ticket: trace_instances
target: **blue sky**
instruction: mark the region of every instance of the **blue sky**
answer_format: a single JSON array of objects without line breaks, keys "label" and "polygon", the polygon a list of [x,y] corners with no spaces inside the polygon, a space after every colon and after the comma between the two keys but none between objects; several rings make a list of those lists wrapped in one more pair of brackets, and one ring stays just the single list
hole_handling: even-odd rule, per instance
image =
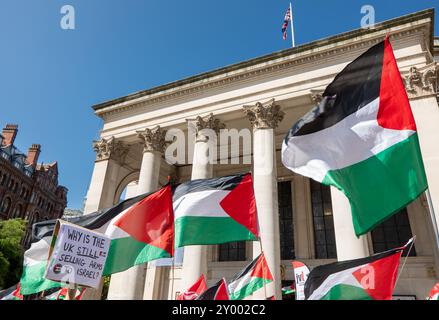
[{"label": "blue sky", "polygon": [[[20,127],[16,143],[23,152],[33,143],[40,143],[42,147],[41,162],[59,161],[60,183],[69,188],[68,207],[81,209],[91,176],[95,154],[92,149],[92,141],[98,137],[102,122],[92,112],[91,105],[168,82],[289,47],[291,41],[283,41],[280,29],[289,1],[271,0],[225,0],[221,1],[201,0],[170,1],[140,0],[0,0],[0,102],[0,126],[10,123],[18,123]],[[293,1],[297,45],[361,27],[361,7],[366,4],[374,5],[377,22],[436,6],[437,0],[398,1],[390,0],[362,1],[352,0]],[[65,31],[60,28],[61,7],[67,4],[73,5],[76,12],[76,30]],[[435,25],[435,34],[439,35],[439,24]]]}]

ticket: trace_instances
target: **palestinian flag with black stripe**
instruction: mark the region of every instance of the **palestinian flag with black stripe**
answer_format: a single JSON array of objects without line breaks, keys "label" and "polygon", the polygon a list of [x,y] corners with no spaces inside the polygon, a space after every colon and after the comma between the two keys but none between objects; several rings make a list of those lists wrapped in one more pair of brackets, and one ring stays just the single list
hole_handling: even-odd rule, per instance
[{"label": "palestinian flag with black stripe", "polygon": [[240,272],[233,277],[230,281],[228,286],[228,290],[230,295],[230,300],[242,300],[251,295],[255,292],[262,288],[267,284],[273,281],[273,277],[271,273],[263,253],[262,253],[249,264]]},{"label": "palestinian flag with black stripe", "polygon": [[[103,274],[108,275],[126,270],[133,266],[157,259],[172,257],[174,233],[173,227],[172,192],[169,184],[158,191],[138,196],[124,201],[112,208],[94,213],[66,220],[71,223],[105,234],[111,239],[110,247]],[[24,253],[23,273],[20,281],[21,289],[21,294],[29,295],[53,288],[62,287],[61,283],[48,280],[44,277],[49,249],[56,220],[34,223],[32,232],[33,238],[31,248]]]},{"label": "palestinian flag with black stripe", "polygon": [[227,284],[224,278],[223,278],[213,286],[204,291],[201,295],[200,295],[194,300],[230,300],[227,288]]},{"label": "palestinian flag with black stripe", "polygon": [[257,240],[259,235],[257,217],[257,213],[251,174],[242,174],[217,178],[192,180],[174,187],[173,202],[175,221],[175,246],[180,247],[191,245],[207,245],[246,240],[252,241]]},{"label": "palestinian flag with black stripe", "polygon": [[325,184],[334,186],[343,192],[350,201],[355,232],[358,236],[366,233],[418,197],[427,187],[427,183],[417,135],[416,126],[408,99],[389,39],[385,40],[372,47],[345,68],[324,91],[322,102],[297,122],[290,130],[282,145],[282,160],[284,165],[291,170]]},{"label": "palestinian flag with black stripe", "polygon": [[402,252],[413,240],[412,238],[405,246],[380,253],[364,258],[333,263],[316,267],[311,271],[305,284],[305,300],[391,300],[397,276],[400,259]]}]

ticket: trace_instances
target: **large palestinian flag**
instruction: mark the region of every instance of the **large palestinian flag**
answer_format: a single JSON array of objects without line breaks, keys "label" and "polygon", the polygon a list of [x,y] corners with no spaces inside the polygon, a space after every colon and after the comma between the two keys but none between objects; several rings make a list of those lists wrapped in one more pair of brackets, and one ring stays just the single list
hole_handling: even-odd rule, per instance
[{"label": "large palestinian flag", "polygon": [[405,90],[390,43],[388,39],[372,47],[345,68],[324,91],[322,102],[303,117],[291,128],[283,143],[282,150],[282,160],[284,165],[293,171],[327,185],[332,185],[341,190],[350,201],[355,232],[357,236],[364,234],[415,199],[427,188],[427,183],[420,151],[416,126]]},{"label": "large palestinian flag", "polygon": [[408,244],[403,247],[376,254],[369,257],[358,259],[333,263],[316,267],[311,271],[305,284],[305,300],[390,300],[395,286],[401,254]]},{"label": "large palestinian flag", "polygon": [[[129,199],[110,209],[67,220],[70,222],[95,231],[103,233],[111,238],[110,248],[103,274],[107,275],[126,270],[132,266],[144,263],[155,259],[171,257],[173,252],[173,226],[172,195],[171,186],[166,186],[158,191]],[[28,295],[52,288],[61,287],[61,283],[48,280],[44,277],[47,259],[52,235],[56,220],[37,223],[33,227],[33,242],[29,250],[25,251],[23,273],[20,281],[22,294]]]},{"label": "large palestinian flag", "polygon": [[192,180],[177,186],[174,191],[173,198],[173,203],[175,219],[175,247],[182,247],[188,245],[201,245],[218,244],[243,240],[257,240],[259,234],[258,229],[257,214],[251,174],[244,174],[217,178]]},{"label": "large palestinian flag", "polygon": [[229,282],[228,289],[230,296],[230,300],[241,300],[251,295],[256,291],[262,288],[267,284],[273,281],[273,277],[271,273],[263,253],[262,253],[249,264],[240,272],[234,276],[232,280]]}]

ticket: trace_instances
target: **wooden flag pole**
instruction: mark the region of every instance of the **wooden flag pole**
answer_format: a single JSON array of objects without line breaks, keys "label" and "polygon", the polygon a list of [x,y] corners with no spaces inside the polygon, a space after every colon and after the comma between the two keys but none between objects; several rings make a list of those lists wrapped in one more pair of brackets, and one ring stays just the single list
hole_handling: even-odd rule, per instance
[{"label": "wooden flag pole", "polygon": [[431,219],[434,232],[435,239],[436,245],[436,250],[439,254],[439,231],[436,219],[436,215],[433,206],[431,196],[429,189],[428,188],[425,192],[425,193],[427,200],[429,211]]},{"label": "wooden flag pole", "polygon": [[[265,279],[263,279],[263,283],[264,293],[265,301],[267,298],[267,293],[266,288]],[[259,241],[261,253],[263,256],[264,252],[263,251],[261,238],[259,236]],[[263,262],[262,264],[262,268],[263,276],[265,276],[266,275],[265,266]]]},{"label": "wooden flag pole", "polygon": [[75,300],[77,289],[77,285],[73,285],[72,287],[70,284],[66,294],[66,299],[64,300]]}]

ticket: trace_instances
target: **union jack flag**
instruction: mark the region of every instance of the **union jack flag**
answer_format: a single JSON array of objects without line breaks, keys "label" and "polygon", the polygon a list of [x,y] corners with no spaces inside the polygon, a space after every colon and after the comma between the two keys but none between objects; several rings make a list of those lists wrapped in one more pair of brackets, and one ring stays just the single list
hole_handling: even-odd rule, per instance
[{"label": "union jack flag", "polygon": [[287,11],[288,12],[286,12],[282,28],[283,38],[283,40],[286,40],[287,36],[287,30],[289,23],[289,22],[291,19],[291,12],[289,7]]}]

